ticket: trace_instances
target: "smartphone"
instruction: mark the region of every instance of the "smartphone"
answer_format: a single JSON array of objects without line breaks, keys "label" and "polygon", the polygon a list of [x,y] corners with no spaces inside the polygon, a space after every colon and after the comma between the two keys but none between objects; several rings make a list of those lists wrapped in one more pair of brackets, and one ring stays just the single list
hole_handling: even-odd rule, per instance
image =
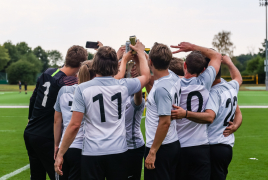
[{"label": "smartphone", "polygon": [[99,48],[98,43],[99,42],[95,42],[87,41],[86,44],[86,48],[90,48],[97,49]]}]

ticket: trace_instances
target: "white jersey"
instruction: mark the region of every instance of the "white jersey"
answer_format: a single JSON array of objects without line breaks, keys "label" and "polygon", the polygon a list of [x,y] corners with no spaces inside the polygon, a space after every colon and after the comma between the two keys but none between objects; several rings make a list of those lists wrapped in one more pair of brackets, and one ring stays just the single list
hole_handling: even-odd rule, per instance
[{"label": "white jersey", "polygon": [[[147,103],[146,118],[145,122],[146,132],[146,147],[150,148],[152,145],[155,138],[156,131],[159,123],[159,116],[163,116],[166,115],[171,116],[172,104],[179,105],[180,101],[181,79],[175,74],[171,71],[169,71],[169,75],[161,78],[155,81],[153,86],[148,96]],[[172,143],[178,140],[176,129],[176,121],[171,121],[171,123],[167,134],[162,144],[167,144]]]},{"label": "white jersey", "polygon": [[[63,124],[63,128],[61,140],[59,146],[60,147],[63,138],[67,127],[69,125],[72,115],[71,108],[73,100],[75,90],[78,85],[75,85],[71,86],[63,86],[60,90],[58,94],[56,104],[55,102],[54,108],[55,110],[62,113]],[[70,146],[70,148],[75,148],[82,149],[83,137],[84,136],[83,129],[83,122],[82,122],[79,130],[73,142]]]},{"label": "white jersey", "polygon": [[210,109],[214,111],[216,115],[216,116],[212,124],[208,125],[208,130],[209,144],[225,144],[229,145],[233,147],[234,143],[234,134],[229,135],[228,137],[224,137],[223,132],[228,125],[228,121],[233,121],[237,105],[237,96],[239,89],[239,85],[237,81],[233,80],[234,81],[226,82],[222,82],[212,87],[207,105],[206,104],[206,109]]},{"label": "white jersey", "polygon": [[142,103],[138,106],[135,104],[134,100],[134,96],[129,96],[126,102],[125,121],[126,130],[126,134],[128,149],[135,149],[140,147],[144,145],[145,144],[144,142],[142,133],[140,127],[142,116],[144,109],[145,103],[144,99],[142,99]]},{"label": "white jersey", "polygon": [[[207,101],[209,97],[209,92],[214,81],[216,76],[216,72],[213,66],[209,66],[202,74],[197,77],[189,78],[191,79],[182,78],[181,83],[181,96],[180,107],[186,110],[194,112],[203,112],[205,109]],[[196,123],[187,119],[185,118],[177,120],[177,129],[178,137],[180,141],[182,147],[186,147],[203,145],[208,144],[207,128],[207,124],[202,124]]]},{"label": "white jersey", "polygon": [[84,117],[85,121],[84,126],[84,138],[82,151],[82,155],[86,155],[95,156],[102,155],[117,154],[122,153],[128,150],[126,139],[125,119],[125,115],[126,101],[129,96],[137,92],[142,88],[140,82],[137,78],[131,79],[133,78],[117,80],[112,77],[95,77],[93,80],[80,84],[77,88],[75,92],[73,104],[71,110],[84,113]]}]

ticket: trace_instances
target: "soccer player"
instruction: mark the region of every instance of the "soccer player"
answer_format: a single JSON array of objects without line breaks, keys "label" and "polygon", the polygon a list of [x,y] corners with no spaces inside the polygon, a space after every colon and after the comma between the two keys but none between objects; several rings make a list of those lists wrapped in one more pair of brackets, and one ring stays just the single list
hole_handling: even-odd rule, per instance
[{"label": "soccer player", "polygon": [[177,75],[181,77],[184,76],[184,69],[183,71],[184,61],[182,59],[174,57],[172,57],[169,67],[169,71],[170,70],[176,74]]},{"label": "soccer player", "polygon": [[54,163],[54,137],[53,133],[54,115],[55,111],[53,107],[56,101],[58,92],[62,86],[68,86],[72,85],[77,84],[77,78],[75,77],[80,67],[81,62],[85,61],[87,58],[87,51],[83,47],[79,46],[73,46],[68,49],[67,53],[64,67],[60,69],[54,68],[50,68],[45,71],[39,78],[37,82],[36,87],[30,100],[29,113],[29,117],[28,115],[29,122],[24,132],[24,137],[25,143],[28,153],[30,164],[31,180],[45,180],[47,172],[51,180],[55,180],[55,172],[53,167]]},{"label": "soccer player", "polygon": [[[126,151],[128,150],[126,139],[125,116],[126,101],[129,96],[141,90],[149,80],[150,76],[149,68],[144,53],[144,45],[138,40],[135,46],[131,46],[132,49],[136,51],[140,62],[140,68],[141,76],[134,78],[129,78],[118,80],[111,77],[118,73],[118,60],[115,50],[107,46],[101,47],[95,55],[93,61],[93,69],[97,76],[92,80],[78,85],[75,92],[73,104],[71,109],[73,113],[71,120],[67,128],[55,162],[55,169],[58,174],[62,175],[61,167],[63,162],[63,156],[73,141],[80,127],[82,119],[85,118],[84,129],[84,138],[82,150],[81,169],[81,174],[82,180],[94,179],[98,180],[102,180],[105,178],[109,180],[125,180],[127,177],[127,162],[127,155]],[[131,59],[131,52],[127,52],[122,58]]]},{"label": "soccer player", "polygon": [[27,82],[25,80],[24,84],[25,94],[27,94]]},{"label": "soccer player", "polygon": [[[142,90],[140,90],[140,91],[128,97],[126,104],[125,120],[126,130],[126,136],[128,149],[127,153],[128,165],[128,179],[131,180],[140,180],[141,176],[142,167],[142,163],[145,149],[145,145],[140,127],[141,122],[144,109],[145,105],[145,101],[142,95]],[[136,63],[135,67],[133,68],[132,69],[131,74],[133,78],[138,76],[139,74],[139,62],[137,58],[133,58],[133,59]]]},{"label": "soccer player", "polygon": [[[199,112],[203,112],[208,99],[210,90],[213,82],[219,70],[221,62],[221,54],[217,53],[216,51],[189,43],[184,42],[176,46],[170,46],[174,48],[181,48],[173,53],[193,51],[187,57],[184,64],[184,70],[185,74],[181,81],[181,96],[180,107],[188,111]],[[181,160],[177,170],[177,179],[188,180],[195,180],[199,179],[206,180],[210,179],[210,148],[208,144],[207,127],[205,124],[201,124],[188,120],[186,116],[182,119],[175,120],[177,121],[177,131],[181,146]],[[205,56],[212,60],[209,63],[208,68],[205,69],[206,63],[204,56]]]},{"label": "soccer player", "polygon": [[19,93],[21,93],[21,81],[19,81]]},{"label": "soccer player", "polygon": [[180,100],[180,78],[168,69],[172,56],[171,50],[164,44],[155,43],[149,54],[149,66],[154,75],[154,84],[148,96],[147,103],[147,107],[145,124],[146,130],[146,147],[144,156],[145,160],[144,177],[145,180],[171,180],[175,179],[175,172],[177,164],[179,160],[180,150],[180,143],[177,136],[176,127],[176,121],[171,121],[171,114],[172,104],[179,104]]},{"label": "soccer player", "polygon": [[[212,87],[210,91],[209,99],[206,106],[206,111],[201,113],[188,111],[187,114],[187,118],[195,122],[204,124],[208,123],[208,135],[210,147],[211,169],[211,180],[225,180],[228,172],[228,167],[231,161],[232,157],[232,148],[234,144],[234,134],[228,134],[228,130],[229,131],[235,132],[240,126],[242,122],[242,115],[240,110],[237,104],[237,96],[239,89],[242,83],[242,79],[241,75],[239,71],[232,62],[228,56],[223,56],[222,63],[227,65],[230,71],[231,76],[233,80],[229,82],[224,81],[221,77],[221,70],[217,75]],[[172,118],[180,118],[186,116],[186,111],[180,108],[172,112]],[[232,128],[228,127],[229,123]]]},{"label": "soccer player", "polygon": [[[75,90],[78,85],[76,84],[72,86],[63,86],[60,90],[58,94],[57,100],[54,106],[55,111],[54,120],[54,139],[55,143],[54,158],[55,160],[63,137],[67,127],[71,119],[72,114],[71,109],[74,94]],[[81,152],[84,134],[83,131],[83,121],[75,138],[75,139],[68,150],[64,156],[64,161],[62,169],[63,173],[64,172],[63,176],[58,177],[61,180],[81,180]],[[78,84],[88,81],[96,76],[92,70],[92,61],[89,60],[82,63],[78,73]]]}]

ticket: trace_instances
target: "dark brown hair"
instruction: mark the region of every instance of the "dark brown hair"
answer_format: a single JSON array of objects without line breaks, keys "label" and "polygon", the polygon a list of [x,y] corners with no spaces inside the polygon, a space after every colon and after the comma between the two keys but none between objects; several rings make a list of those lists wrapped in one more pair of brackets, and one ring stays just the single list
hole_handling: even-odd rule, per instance
[{"label": "dark brown hair", "polygon": [[78,84],[80,84],[84,82],[88,81],[94,78],[95,77],[95,73],[93,72],[92,67],[93,61],[91,60],[87,60],[82,63],[78,73]]},{"label": "dark brown hair", "polygon": [[155,42],[155,43],[151,50],[149,54],[149,58],[150,58],[155,68],[159,70],[163,70],[168,69],[172,56],[172,53],[168,46]]},{"label": "dark brown hair", "polygon": [[204,69],[206,67],[207,63],[204,56],[200,53],[202,52],[196,51],[194,51],[190,53],[186,58],[185,62],[187,66],[187,71],[191,74],[196,74],[198,76]]},{"label": "dark brown hair", "polygon": [[93,63],[92,67],[94,72],[103,76],[113,76],[117,74],[118,72],[118,61],[116,51],[112,48],[108,46],[104,46],[100,48],[99,48],[93,59]]},{"label": "dark brown hair", "polygon": [[86,50],[81,46],[75,45],[73,46],[68,49],[65,61],[65,66],[68,67],[75,68],[80,67],[81,63],[82,62],[86,60],[87,60],[88,54]]},{"label": "dark brown hair", "polygon": [[184,69],[183,71],[184,65],[184,60],[180,59],[181,58],[172,57],[169,67],[169,69],[179,76],[184,76]]}]

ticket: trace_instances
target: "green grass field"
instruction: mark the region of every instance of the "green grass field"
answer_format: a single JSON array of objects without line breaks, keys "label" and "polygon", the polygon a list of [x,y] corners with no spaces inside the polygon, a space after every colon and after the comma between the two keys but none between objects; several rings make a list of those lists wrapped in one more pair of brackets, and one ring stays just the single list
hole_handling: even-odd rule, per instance
[{"label": "green grass field", "polygon": [[[268,179],[268,150],[268,133],[267,129],[268,125],[268,109],[242,109],[243,121],[241,128],[235,133],[236,141],[233,150],[233,159],[229,167],[228,180],[264,180]],[[24,143],[23,134],[25,127],[27,123],[28,109],[10,109],[0,108],[0,180],[2,180],[1,177],[29,164],[27,153]],[[264,91],[241,91],[239,93],[238,100],[240,105],[268,105],[268,92]],[[28,105],[31,92],[27,95],[9,91],[0,91],[0,106],[7,105]],[[29,179],[30,173],[28,169],[10,178],[12,180],[20,180]],[[143,134],[145,133],[144,118],[141,127]],[[248,158],[256,158],[259,160],[252,160]]]}]

